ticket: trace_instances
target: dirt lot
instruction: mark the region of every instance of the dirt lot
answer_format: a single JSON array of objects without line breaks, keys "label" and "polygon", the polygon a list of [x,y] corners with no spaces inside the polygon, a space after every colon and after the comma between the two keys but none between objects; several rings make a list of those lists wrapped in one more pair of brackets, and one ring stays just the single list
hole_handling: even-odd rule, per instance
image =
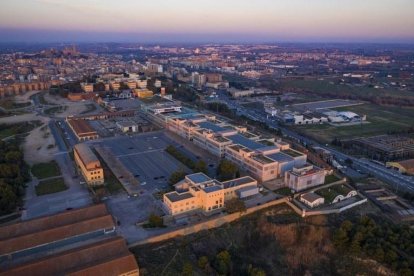
[{"label": "dirt lot", "polygon": [[55,116],[60,118],[64,118],[71,115],[78,115],[82,113],[84,113],[88,111],[88,104],[94,104],[97,108],[97,109],[93,111],[96,113],[102,110],[102,108],[92,101],[84,101],[78,102],[70,101],[66,99],[59,96],[50,95],[49,93],[45,93],[44,97],[47,102],[58,105],[67,107],[62,113],[58,113],[54,114]]},{"label": "dirt lot", "polygon": [[58,152],[53,135],[50,132],[50,130],[47,124],[42,126],[35,129],[27,136],[23,145],[25,160],[28,164],[32,165],[36,163],[48,162],[54,159],[54,154]]}]

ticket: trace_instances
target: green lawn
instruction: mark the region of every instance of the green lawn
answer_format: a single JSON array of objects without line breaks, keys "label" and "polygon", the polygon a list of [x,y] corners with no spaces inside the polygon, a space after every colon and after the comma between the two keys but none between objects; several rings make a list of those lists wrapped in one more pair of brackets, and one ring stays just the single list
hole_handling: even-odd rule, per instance
[{"label": "green lawn", "polygon": [[325,178],[325,184],[328,184],[333,183],[340,180],[340,179],[333,174],[331,175],[327,175]]},{"label": "green lawn", "polygon": [[16,103],[13,99],[7,99],[0,101],[0,106],[4,108],[5,109],[15,109],[20,108],[27,107],[31,105],[31,102]]},{"label": "green lawn", "polygon": [[52,162],[45,163],[41,163],[33,165],[31,171],[33,175],[39,179],[50,178],[48,177],[58,176],[61,174],[60,171],[58,164],[54,161],[50,161]]},{"label": "green lawn", "polygon": [[41,125],[42,123],[39,121],[32,121],[28,122],[12,124],[1,124],[0,127],[0,140],[13,135],[22,134],[28,132]]},{"label": "green lawn", "polygon": [[340,139],[346,139],[360,137],[364,137],[385,134],[391,131],[399,131],[413,127],[414,127],[414,108],[406,108],[381,106],[370,104],[366,104],[362,105],[341,108],[337,108],[334,110],[343,111],[349,111],[354,112],[360,115],[367,115],[367,123],[350,126],[331,126],[326,124],[322,125],[317,125],[297,126],[291,127],[295,130],[319,141],[325,143],[329,143],[336,137]]},{"label": "green lawn", "polygon": [[47,180],[42,181],[35,187],[36,193],[38,196],[55,193],[63,191],[68,189],[68,188],[65,184],[63,178],[57,178],[53,179]]},{"label": "green lawn", "polygon": [[285,188],[281,188],[274,191],[274,193],[287,196],[292,195],[291,189],[287,187],[283,187]]},{"label": "green lawn", "polygon": [[336,190],[331,188],[332,187],[327,187],[329,188],[326,188],[315,191],[315,193],[325,198],[325,203],[331,203],[335,198],[335,197],[339,195]]}]

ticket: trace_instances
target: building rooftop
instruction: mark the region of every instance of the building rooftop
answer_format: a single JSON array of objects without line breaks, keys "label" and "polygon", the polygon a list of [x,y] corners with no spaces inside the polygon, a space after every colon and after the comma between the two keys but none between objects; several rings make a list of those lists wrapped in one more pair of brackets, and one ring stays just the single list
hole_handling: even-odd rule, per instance
[{"label": "building rooftop", "polygon": [[257,181],[251,177],[250,176],[246,176],[244,177],[243,177],[227,181],[223,182],[222,183],[224,189],[226,189],[232,187],[240,186],[246,184],[253,183],[257,183]]},{"label": "building rooftop", "polygon": [[196,123],[202,128],[203,128],[211,130],[215,132],[218,132],[226,130],[226,128],[224,128],[218,125],[208,121],[204,121],[206,122],[202,122]]},{"label": "building rooftop", "polygon": [[80,119],[68,119],[67,121],[71,126],[75,133],[79,136],[81,136],[93,134],[97,134],[97,133],[86,120]]},{"label": "building rooftop", "polygon": [[[79,236],[88,233],[95,232],[102,229],[109,229],[115,227],[114,221],[104,205],[98,207],[94,206],[66,212],[48,217],[40,218],[6,226],[0,228],[0,255],[8,255],[19,251],[23,251],[53,243],[54,242]],[[14,230],[16,232],[10,232]]]},{"label": "building rooftop", "polygon": [[283,150],[282,152],[294,158],[297,157],[304,155],[303,153],[290,149],[286,149],[288,150]]},{"label": "building rooftop", "polygon": [[166,194],[165,195],[171,202],[175,202],[187,199],[194,197],[191,193],[187,192],[183,193],[178,193],[174,191]]},{"label": "building rooftop", "polygon": [[138,270],[138,266],[134,257],[128,250],[124,240],[120,237],[115,237],[109,239],[59,253],[52,256],[42,258],[38,260],[12,267],[0,273],[0,275],[37,275],[41,276],[46,275],[118,275]]},{"label": "building rooftop", "polygon": [[249,139],[244,136],[240,134],[238,134],[225,137],[233,141],[233,143],[238,144],[239,144],[252,150],[257,150],[257,149],[265,147],[266,146],[262,144]]},{"label": "building rooftop", "polygon": [[78,144],[74,147],[76,151],[79,155],[82,161],[87,169],[93,169],[101,166],[100,163],[99,159],[97,157],[87,144],[85,144],[81,143],[83,144]]},{"label": "building rooftop", "polygon": [[196,184],[204,183],[212,180],[212,179],[203,173],[199,172],[201,173],[190,174],[192,175],[187,175],[186,178],[190,180],[192,182]]},{"label": "building rooftop", "polygon": [[255,155],[251,157],[254,160],[259,162],[263,164],[270,164],[276,162],[272,159],[267,157],[267,156],[260,154],[256,155]]},{"label": "building rooftop", "polygon": [[302,194],[301,197],[302,198],[307,201],[311,203],[312,203],[322,198],[323,198],[323,197],[317,194],[313,193],[305,193],[307,194]]},{"label": "building rooftop", "polygon": [[271,158],[271,159],[280,163],[289,162],[293,160],[293,158],[289,155],[285,154],[281,152],[276,153],[267,155],[267,157]]},{"label": "building rooftop", "polygon": [[202,189],[207,193],[209,193],[221,190],[222,189],[221,187],[217,185],[212,185],[214,186],[209,186]]}]

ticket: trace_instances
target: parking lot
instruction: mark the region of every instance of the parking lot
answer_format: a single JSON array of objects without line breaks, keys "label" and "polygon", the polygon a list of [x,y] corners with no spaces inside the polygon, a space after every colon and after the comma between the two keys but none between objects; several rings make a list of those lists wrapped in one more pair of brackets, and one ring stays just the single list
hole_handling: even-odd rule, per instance
[{"label": "parking lot", "polygon": [[165,148],[169,145],[177,146],[177,143],[166,136],[163,132],[159,131],[130,137],[128,136],[112,138],[99,142],[100,145],[110,150],[114,155],[139,181],[142,189],[151,192],[155,192],[164,189],[168,186],[168,180],[171,174],[181,168],[190,174],[190,170],[167,153],[165,152]]}]

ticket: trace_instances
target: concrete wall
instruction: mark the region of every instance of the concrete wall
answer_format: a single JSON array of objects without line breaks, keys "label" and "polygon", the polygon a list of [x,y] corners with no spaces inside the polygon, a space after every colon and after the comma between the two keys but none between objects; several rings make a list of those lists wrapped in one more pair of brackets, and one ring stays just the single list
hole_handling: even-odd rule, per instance
[{"label": "concrete wall", "polygon": [[241,213],[239,212],[218,217],[202,222],[189,226],[184,227],[179,229],[170,231],[170,232],[146,239],[129,245],[130,248],[140,245],[159,242],[178,237],[188,235],[204,230],[212,229],[234,221],[246,215],[248,215],[263,209],[273,206],[281,204],[286,203],[287,199],[283,198],[282,199],[274,200],[270,202],[257,206],[249,208],[245,212]]}]

